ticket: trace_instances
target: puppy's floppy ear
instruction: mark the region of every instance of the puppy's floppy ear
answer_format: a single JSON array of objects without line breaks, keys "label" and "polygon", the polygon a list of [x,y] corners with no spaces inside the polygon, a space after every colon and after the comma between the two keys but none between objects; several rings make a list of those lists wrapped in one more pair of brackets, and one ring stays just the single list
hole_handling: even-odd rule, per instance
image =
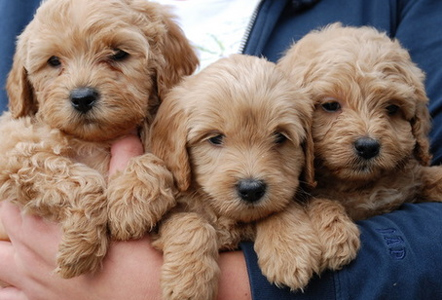
[{"label": "puppy's floppy ear", "polygon": [[172,90],[166,97],[159,109],[151,128],[150,141],[150,148],[153,154],[154,154],[163,160],[168,168],[172,173],[179,191],[185,191],[189,188],[191,179],[191,171],[189,157],[187,151],[188,119],[180,104],[180,95],[181,91]]},{"label": "puppy's floppy ear", "polygon": [[430,153],[430,144],[428,136],[430,130],[431,124],[431,118],[428,110],[427,103],[427,97],[425,96],[425,92],[422,90],[417,93],[419,98],[416,109],[416,113],[414,117],[411,121],[412,131],[416,141],[414,152],[416,158],[422,165],[426,166],[430,164],[432,157]]},{"label": "puppy's floppy ear", "polygon": [[25,67],[25,60],[27,56],[27,51],[28,37],[25,32],[19,37],[15,54],[14,55],[12,68],[7,79],[6,89],[9,97],[9,108],[13,117],[17,118],[29,115],[34,115],[38,109],[38,105],[34,95],[33,87],[29,81],[27,71]]},{"label": "puppy's floppy ear", "polygon": [[161,100],[173,86],[180,82],[183,76],[191,75],[195,70],[199,63],[197,56],[182,30],[175,22],[175,16],[168,11],[168,7],[157,3],[144,0],[125,0],[131,8],[140,13],[144,16],[145,24],[141,25],[144,33],[150,44],[151,58],[155,63],[154,67],[158,92]]},{"label": "puppy's floppy ear", "polygon": [[[430,151],[429,133],[431,128],[431,117],[427,106],[429,101],[425,89],[424,83],[425,79],[425,73],[412,62],[408,52],[404,52],[404,62],[400,61],[397,65],[397,67],[404,78],[408,85],[414,87],[414,95],[416,106],[415,115],[411,118],[410,123],[412,127],[412,132],[416,140],[414,152],[415,157],[422,165],[426,166],[430,164],[432,158]],[[395,43],[399,44],[396,40]]]},{"label": "puppy's floppy ear", "polygon": [[173,21],[173,17],[165,11],[163,11],[162,20],[167,30],[163,41],[160,45],[160,51],[164,57],[164,61],[159,66],[157,73],[157,83],[160,99],[175,85],[180,82],[183,76],[191,75],[195,70],[199,63],[198,59],[193,49],[180,27]]}]

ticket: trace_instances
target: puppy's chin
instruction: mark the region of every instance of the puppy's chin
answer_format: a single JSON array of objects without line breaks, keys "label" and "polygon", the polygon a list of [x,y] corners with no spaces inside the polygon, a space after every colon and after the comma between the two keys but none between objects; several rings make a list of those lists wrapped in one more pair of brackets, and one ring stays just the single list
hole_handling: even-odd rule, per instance
[{"label": "puppy's chin", "polygon": [[318,176],[328,174],[335,178],[346,181],[357,182],[361,182],[361,184],[365,184],[369,182],[373,182],[391,173],[394,173],[406,163],[407,159],[400,161],[394,161],[383,159],[380,156],[369,160],[365,160],[358,158],[353,158],[339,164],[328,162],[320,162],[317,166],[317,172]]},{"label": "puppy's chin", "polygon": [[79,139],[87,141],[98,142],[112,141],[137,129],[127,125],[132,123],[128,123],[124,126],[103,126],[99,123],[91,122],[84,122],[84,123],[75,127],[67,127],[61,128],[64,132]]},{"label": "puppy's chin", "polygon": [[238,222],[242,222],[247,223],[259,220],[267,217],[272,214],[282,211],[289,203],[288,199],[286,200],[287,196],[283,199],[281,198],[277,200],[273,199],[273,200],[268,197],[264,197],[256,202],[252,203],[245,201],[237,197],[231,199],[221,198],[217,199],[224,199],[221,201],[213,200],[212,205],[220,215],[229,218],[237,220]]},{"label": "puppy's chin", "polygon": [[87,114],[72,113],[70,114],[66,114],[63,118],[56,114],[52,115],[42,116],[40,113],[39,117],[44,119],[44,122],[54,128],[58,129],[67,134],[75,138],[87,141],[98,142],[104,142],[113,140],[122,136],[136,129],[137,124],[141,124],[143,120],[141,117],[137,116],[129,117],[128,115],[117,118],[107,118],[104,116],[95,116],[92,114],[87,115]]},{"label": "puppy's chin", "polygon": [[347,165],[340,168],[330,169],[331,172],[334,176],[343,180],[354,181],[371,181],[376,180],[382,176],[383,171],[374,164],[364,163],[365,164],[353,165]]}]

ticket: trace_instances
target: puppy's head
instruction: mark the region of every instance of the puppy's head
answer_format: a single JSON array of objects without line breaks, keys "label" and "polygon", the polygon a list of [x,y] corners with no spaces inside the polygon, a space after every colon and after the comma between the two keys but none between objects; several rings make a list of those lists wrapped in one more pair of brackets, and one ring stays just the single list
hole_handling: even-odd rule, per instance
[{"label": "puppy's head", "polygon": [[299,178],[303,170],[307,183],[312,184],[312,145],[309,131],[311,120],[312,106],[304,94],[293,86],[276,68],[274,64],[260,58],[238,55],[234,55],[214,63],[193,77],[188,77],[183,83],[172,90],[161,105],[152,127],[152,151],[164,160],[172,172],[181,191],[195,189],[207,195],[208,204],[221,214],[246,222],[264,217],[271,213],[283,209],[293,197],[298,188]]},{"label": "puppy's head", "polygon": [[182,76],[191,74],[197,66],[197,59],[192,49],[179,28],[173,21],[172,16],[160,5],[143,0],[46,0],[37,11],[35,17],[19,37],[13,64],[7,83],[7,89],[10,99],[10,109],[14,117],[18,117],[37,114],[39,118],[53,126],[77,137],[89,140],[108,140],[116,137],[140,124],[151,117],[165,92],[180,80]]},{"label": "puppy's head", "polygon": [[430,162],[428,134],[430,121],[423,81],[425,75],[411,60],[408,52],[401,47],[398,41],[394,41],[372,28],[365,27],[359,28],[343,27],[338,23],[319,31],[312,32],[296,43],[278,63],[278,66],[300,84],[308,89],[314,102],[315,107],[312,132],[315,146],[315,155],[319,168],[324,168],[342,179],[355,180],[372,180],[399,167],[411,158],[415,158],[425,166]]}]

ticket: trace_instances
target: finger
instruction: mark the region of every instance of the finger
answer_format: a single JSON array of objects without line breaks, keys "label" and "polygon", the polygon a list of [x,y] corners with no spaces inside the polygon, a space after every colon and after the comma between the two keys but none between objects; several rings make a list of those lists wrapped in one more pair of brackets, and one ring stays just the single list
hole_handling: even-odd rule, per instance
[{"label": "finger", "polygon": [[111,152],[111,159],[109,169],[109,176],[113,175],[117,170],[123,170],[126,166],[128,162],[132,157],[143,154],[144,150],[140,140],[137,136],[133,135],[128,135],[118,140],[112,145]]},{"label": "finger", "polygon": [[[4,288],[0,290],[2,293],[5,289],[4,287],[14,285],[20,279],[17,276],[15,271],[16,269],[14,258],[14,250],[12,244],[9,242],[4,241],[0,241],[0,287]],[[1,296],[0,299],[4,299]]]},{"label": "finger", "polygon": [[0,217],[3,221],[4,228],[17,251],[18,251],[22,254],[39,257],[47,263],[55,267],[54,263],[59,242],[61,238],[61,230],[58,224],[45,220],[37,216],[21,212],[19,207],[7,201],[3,201],[0,211]]},{"label": "finger", "polygon": [[0,214],[1,226],[0,230],[3,231],[6,236],[9,236],[8,232],[17,229],[21,227],[21,218],[19,208],[8,201],[0,201]]},{"label": "finger", "polygon": [[0,288],[0,300],[28,300],[28,299],[25,294],[16,288],[12,287],[8,287],[4,288]]}]

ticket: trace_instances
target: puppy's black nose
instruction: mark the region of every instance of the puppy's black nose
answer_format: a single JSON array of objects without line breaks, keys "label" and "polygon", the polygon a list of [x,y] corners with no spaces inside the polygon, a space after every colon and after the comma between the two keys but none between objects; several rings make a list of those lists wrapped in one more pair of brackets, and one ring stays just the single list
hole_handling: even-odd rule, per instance
[{"label": "puppy's black nose", "polygon": [[360,157],[368,160],[378,155],[380,150],[380,145],[378,141],[372,138],[367,137],[363,137],[358,139],[354,142],[354,147],[356,151],[356,152]]},{"label": "puppy's black nose", "polygon": [[73,107],[78,111],[82,113],[85,113],[92,109],[94,106],[99,97],[99,93],[93,88],[85,87],[87,88],[78,88],[71,91],[70,95],[70,99]]},{"label": "puppy's black nose", "polygon": [[237,190],[238,194],[241,198],[242,199],[248,202],[253,203],[258,201],[264,196],[267,187],[265,183],[259,180],[249,179],[245,179],[247,180],[241,180],[237,185]]}]

